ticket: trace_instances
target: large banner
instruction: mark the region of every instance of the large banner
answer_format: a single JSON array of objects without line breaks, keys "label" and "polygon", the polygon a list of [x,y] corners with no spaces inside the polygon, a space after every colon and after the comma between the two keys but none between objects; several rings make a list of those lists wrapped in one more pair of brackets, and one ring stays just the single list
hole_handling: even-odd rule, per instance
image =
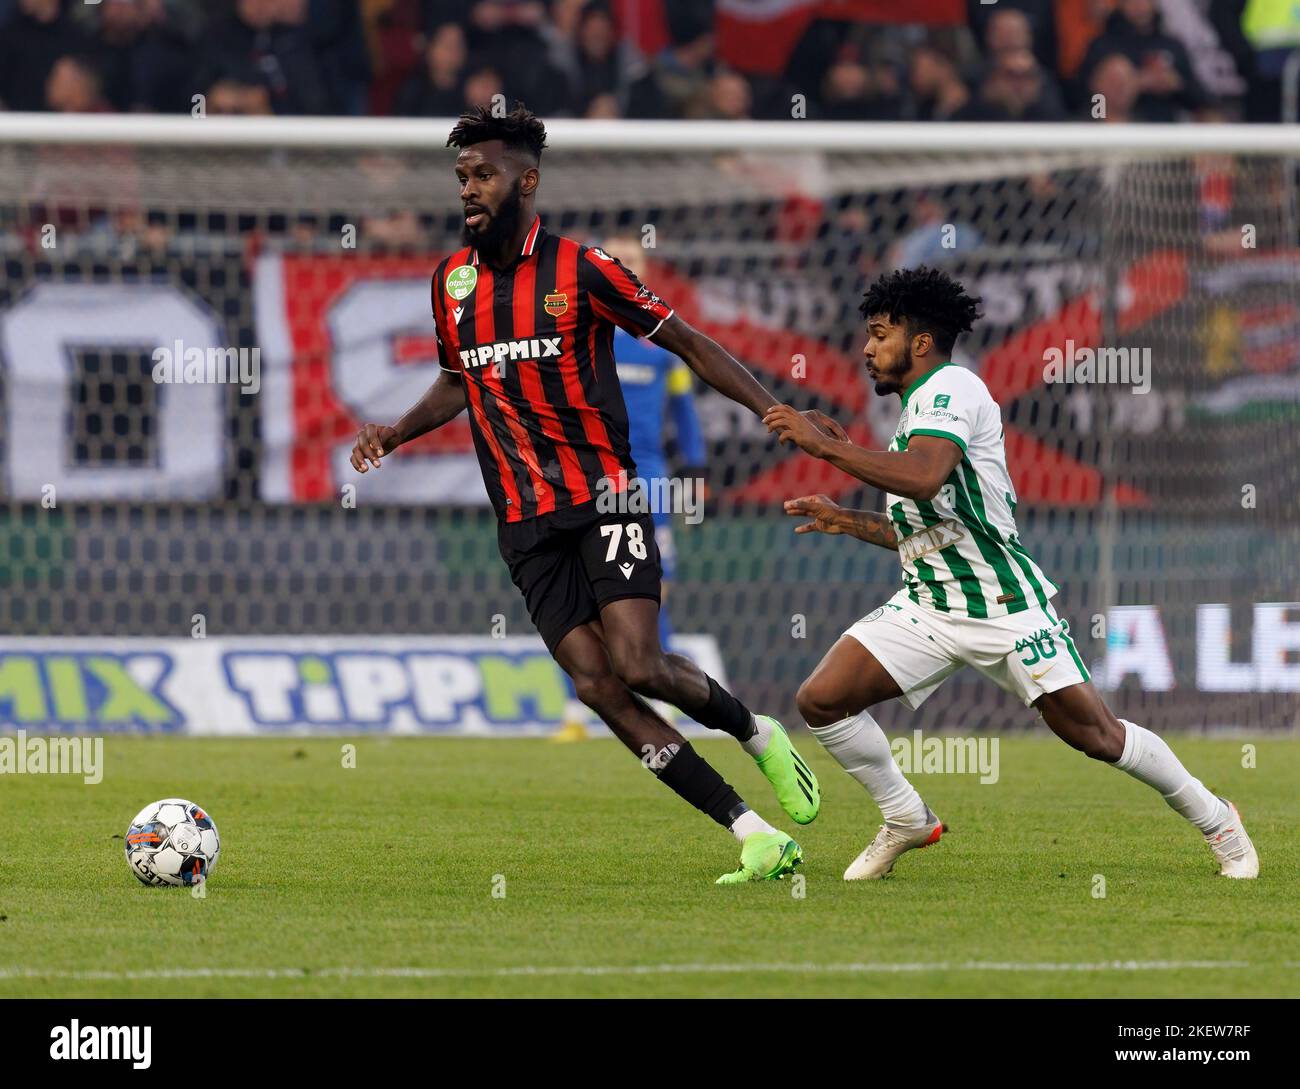
[{"label": "large banner", "polygon": [[[359,480],[347,461],[359,426],[363,421],[394,421],[422,396],[438,375],[438,360],[430,303],[430,277],[439,257],[409,258],[268,255],[258,262],[255,275],[256,321],[264,368],[261,411],[264,452],[261,494],[269,502],[311,502],[336,498],[343,484]],[[472,445],[466,414],[398,452],[364,482],[366,496],[374,501],[487,506],[487,496]]]},{"label": "large banner", "polygon": [[[53,282],[10,280],[0,295],[0,351],[4,396],[4,492],[10,499],[43,502],[51,489],[64,500],[217,500],[239,496],[280,504],[334,502],[349,482],[369,502],[479,507],[487,502],[465,415],[386,458],[384,470],[359,479],[347,462],[360,423],[397,419],[437,377],[437,354],[429,308],[429,276],[440,255],[266,255],[250,265],[247,280],[196,259],[180,284],[141,274],[125,282],[83,282],[84,267],[69,264]],[[1296,251],[1271,251],[1195,267],[1171,251],[1148,255],[1124,271],[1117,332],[1133,344],[1154,344],[1159,380],[1141,396],[1121,397],[1113,411],[1112,436],[1126,445],[1115,491],[1119,506],[1160,510],[1207,495],[1204,478],[1187,472],[1183,452],[1234,451],[1232,456],[1206,458],[1200,470],[1230,481],[1268,479],[1273,456],[1266,445],[1243,450],[1240,431],[1295,410],[1300,401]],[[963,363],[979,373],[1005,412],[1008,464],[1022,505],[1095,508],[1102,497],[1098,394],[1085,381],[1049,382],[1043,345],[1064,346],[1072,363],[1099,344],[1103,325],[1095,264],[1016,262],[1003,269],[982,266],[966,278],[986,302],[980,342],[964,349]],[[896,403],[870,396],[854,353],[830,341],[824,314],[802,316],[793,285],[771,281],[761,307],[729,299],[723,282],[689,277],[656,261],[649,278],[685,319],[729,347],[782,395],[818,399],[863,446],[884,447],[896,417]],[[851,499],[862,487],[851,478],[788,448],[769,449],[761,427],[702,390],[697,398],[710,448],[710,494],[725,502],[767,505],[811,490]],[[153,359],[173,345],[201,355],[250,354],[257,366],[252,384],[222,384],[178,368],[161,383]],[[236,325],[222,314],[249,315]],[[107,395],[121,404],[95,407]]]},{"label": "large banner", "polygon": [[[0,730],[21,729],[30,732],[133,732],[239,736],[326,733],[456,734],[487,736],[550,733],[564,721],[574,699],[573,686],[537,637],[444,637],[125,639],[75,638],[0,639]],[[678,635],[672,646],[725,684],[725,673],[715,640],[710,636]],[[676,724],[688,735],[705,731],[686,719]],[[607,733],[598,720],[592,720],[598,734]]]},{"label": "large banner", "polygon": [[[573,709],[573,686],[537,637],[433,636],[429,637],[130,639],[72,638],[0,639],[0,729],[57,732],[142,732],[238,735],[325,733],[461,734],[487,736],[551,733]],[[1181,695],[1201,700],[1273,697],[1280,717],[1262,724],[1275,728],[1300,728],[1300,636],[1300,602],[1258,603],[1235,625],[1230,605],[1214,602],[1196,607],[1193,657],[1186,661],[1171,653],[1168,620],[1157,606],[1120,606],[1110,610],[1103,652],[1087,662],[1102,691]],[[725,685],[726,673],[717,641],[710,635],[676,635],[672,645]],[[1088,632],[1075,632],[1082,647],[1089,646]],[[700,728],[678,720],[688,734]]]},{"label": "large banner", "polygon": [[[41,282],[0,313],[0,349],[5,387],[5,490],[12,498],[41,501],[51,493],[72,500],[145,499],[213,499],[221,496],[226,459],[227,410],[225,386],[204,382],[149,384],[149,365],[158,347],[182,342],[201,352],[224,351],[228,333],[211,304],[173,284]],[[108,369],[129,358],[141,365],[128,379],[138,392],[135,396],[142,431],[148,429],[151,449],[147,456],[121,449],[108,458],[96,457],[77,436],[76,417],[88,397],[98,399]]]}]

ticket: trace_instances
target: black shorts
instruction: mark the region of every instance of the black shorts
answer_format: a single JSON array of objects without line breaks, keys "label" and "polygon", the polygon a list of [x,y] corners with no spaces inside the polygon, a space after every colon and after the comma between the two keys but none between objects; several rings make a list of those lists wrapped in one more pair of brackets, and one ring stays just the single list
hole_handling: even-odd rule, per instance
[{"label": "black shorts", "polygon": [[514,582],[524,597],[530,616],[551,653],[573,628],[598,618],[600,607],[617,599],[642,597],[660,601],[662,570],[652,518],[647,514],[600,513],[595,501],[514,523],[500,523],[497,540]]}]

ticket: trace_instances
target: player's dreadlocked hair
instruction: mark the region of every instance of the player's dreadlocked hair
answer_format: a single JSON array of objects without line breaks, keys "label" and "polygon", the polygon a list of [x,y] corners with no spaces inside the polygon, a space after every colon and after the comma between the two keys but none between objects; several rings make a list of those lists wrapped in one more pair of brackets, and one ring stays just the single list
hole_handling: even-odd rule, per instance
[{"label": "player's dreadlocked hair", "polygon": [[461,115],[449,135],[445,146],[463,148],[491,140],[501,140],[509,150],[525,152],[537,162],[546,143],[546,131],[543,122],[518,101],[513,110],[503,116],[495,116],[489,106],[479,105]]},{"label": "player's dreadlocked hair", "polygon": [[860,310],[864,318],[886,316],[893,322],[903,324],[912,335],[924,332],[930,333],[939,352],[945,354],[950,353],[959,335],[970,331],[975,320],[982,316],[979,309],[980,298],[967,295],[962,285],[941,270],[922,266],[913,269],[900,269],[880,276],[865,292]]}]

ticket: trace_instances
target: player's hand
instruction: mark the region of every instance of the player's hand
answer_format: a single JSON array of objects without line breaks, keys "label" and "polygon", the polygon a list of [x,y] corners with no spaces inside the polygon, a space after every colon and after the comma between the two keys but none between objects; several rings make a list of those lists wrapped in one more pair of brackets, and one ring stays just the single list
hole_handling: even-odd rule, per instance
[{"label": "player's hand", "polygon": [[801,414],[826,434],[838,441],[844,442],[849,441],[848,433],[831,417],[817,409],[808,409]]},{"label": "player's hand", "polygon": [[812,521],[796,526],[795,534],[815,532],[837,535],[844,532],[839,523],[837,517],[842,508],[828,497],[822,494],[786,500],[784,504],[784,511],[791,516],[810,517]]},{"label": "player's hand", "polygon": [[368,423],[363,426],[358,433],[350,459],[353,468],[360,473],[366,473],[372,464],[375,468],[380,468],[380,459],[400,444],[397,432],[393,427],[380,424]]},{"label": "player's hand", "polygon": [[776,434],[782,444],[793,443],[806,452],[820,458],[828,448],[831,437],[804,414],[788,405],[776,405],[769,409],[762,420],[770,432]]}]

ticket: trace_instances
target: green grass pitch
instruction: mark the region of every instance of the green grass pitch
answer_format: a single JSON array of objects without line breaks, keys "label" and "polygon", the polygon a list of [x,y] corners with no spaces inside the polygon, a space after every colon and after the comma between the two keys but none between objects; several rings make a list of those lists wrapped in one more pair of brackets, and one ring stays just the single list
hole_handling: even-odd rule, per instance
[{"label": "green grass pitch", "polygon": [[[606,739],[566,745],[546,741],[400,738],[228,740],[107,738],[104,782],[91,787],[72,776],[11,775],[0,787],[0,996],[1194,996],[1300,996],[1300,844],[1300,742],[1258,740],[1256,768],[1242,767],[1243,740],[1174,739],[1175,749],[1206,784],[1239,802],[1262,859],[1260,880],[1221,880],[1201,839],[1144,786],[1047,738],[1002,739],[1000,782],[983,786],[971,775],[917,775],[912,779],[952,829],[939,846],[905,856],[887,882],[845,884],[840,874],[879,824],[869,800],[806,735],[798,742],[824,784],[823,814],[797,835],[806,850],[803,897],[789,880],[721,889],[712,882],[739,858],[732,838],[656,783],[620,745]],[[172,794],[189,798],[211,811],[223,838],[222,858],[202,900],[181,889],[146,889],[127,872],[121,835],[143,804]],[[710,739],[697,746],[769,821],[781,815],[762,777],[734,742]],[[356,768],[343,768],[341,746],[356,743]],[[1094,896],[1094,874],[1105,878],[1105,898]],[[504,897],[493,897],[495,874],[504,877]]]}]

